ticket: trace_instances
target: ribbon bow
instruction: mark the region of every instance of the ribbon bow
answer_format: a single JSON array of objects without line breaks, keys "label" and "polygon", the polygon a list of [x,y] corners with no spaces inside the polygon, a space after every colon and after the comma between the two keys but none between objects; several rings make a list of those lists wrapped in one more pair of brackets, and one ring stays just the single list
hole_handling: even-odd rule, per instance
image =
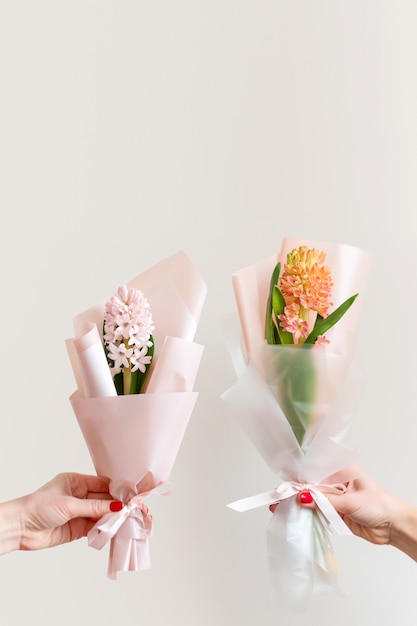
[{"label": "ribbon bow", "polygon": [[108,541],[114,536],[123,524],[129,517],[134,518],[137,522],[137,533],[135,533],[137,539],[144,539],[152,534],[152,517],[143,506],[143,498],[141,493],[132,498],[120,511],[107,513],[102,517],[88,533],[88,542],[89,546],[99,550],[103,548]]},{"label": "ribbon bow", "polygon": [[320,483],[316,484],[304,482],[290,481],[285,481],[279,485],[279,487],[270,491],[255,495],[230,503],[228,507],[240,512],[247,511],[258,507],[275,503],[294,496],[303,491],[307,491],[311,492],[317,507],[325,517],[335,532],[340,535],[352,535],[351,531],[336,511],[324,493],[341,494],[346,492],[347,488],[345,484],[341,483],[331,483],[333,484]]},{"label": "ribbon bow", "polygon": [[135,571],[150,568],[150,561],[148,539],[152,534],[152,517],[144,503],[144,499],[151,495],[169,495],[172,486],[168,483],[162,483],[156,487],[135,495],[129,499],[120,511],[107,513],[100,519],[88,533],[88,546],[101,550],[112,539],[108,572],[110,578],[116,578],[116,571]]}]

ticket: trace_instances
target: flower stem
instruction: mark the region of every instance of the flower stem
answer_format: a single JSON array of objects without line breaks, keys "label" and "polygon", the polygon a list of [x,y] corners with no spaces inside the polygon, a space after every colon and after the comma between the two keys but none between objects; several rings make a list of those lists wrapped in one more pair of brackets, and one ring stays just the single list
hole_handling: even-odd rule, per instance
[{"label": "flower stem", "polygon": [[125,368],[124,366],[123,371],[123,391],[124,395],[128,395],[130,394],[131,382],[131,376],[132,376],[131,372],[131,368]]}]

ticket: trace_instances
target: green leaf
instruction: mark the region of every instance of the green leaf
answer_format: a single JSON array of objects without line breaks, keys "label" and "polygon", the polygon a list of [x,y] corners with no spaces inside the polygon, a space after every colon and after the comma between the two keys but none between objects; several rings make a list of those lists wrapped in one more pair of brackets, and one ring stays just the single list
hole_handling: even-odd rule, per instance
[{"label": "green leaf", "polygon": [[123,388],[123,374],[124,373],[120,372],[114,376],[114,382],[117,394],[118,395],[124,395]]},{"label": "green leaf", "polygon": [[305,341],[306,344],[311,344],[315,343],[318,337],[325,334],[328,330],[338,322],[351,306],[359,294],[355,294],[349,298],[336,309],[326,318],[319,316],[318,315],[315,324],[311,332],[308,336]]},{"label": "green leaf", "polygon": [[142,374],[139,370],[135,370],[137,371],[131,373],[130,382],[129,395],[139,393],[137,390],[140,384],[140,379]]},{"label": "green leaf", "polygon": [[272,314],[273,312],[272,301],[272,297],[274,289],[277,284],[279,277],[281,267],[281,263],[278,262],[273,271],[271,276],[270,283],[270,287],[269,294],[267,302],[266,310],[265,327],[265,338],[268,344],[272,344],[274,345],[280,343],[278,332],[274,323]]},{"label": "green leaf", "polygon": [[272,307],[276,322],[276,326],[280,340],[280,344],[293,344],[293,334],[286,331],[283,331],[278,320],[278,316],[284,313],[284,311],[286,304],[285,299],[281,291],[276,284],[272,293]]}]

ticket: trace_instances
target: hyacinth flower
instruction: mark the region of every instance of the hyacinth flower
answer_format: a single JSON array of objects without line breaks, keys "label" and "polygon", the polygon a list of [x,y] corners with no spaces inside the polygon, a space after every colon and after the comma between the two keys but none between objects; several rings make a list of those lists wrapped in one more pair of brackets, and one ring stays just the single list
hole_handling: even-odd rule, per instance
[{"label": "hyacinth flower", "polygon": [[[333,283],[330,267],[324,265],[326,253],[303,245],[289,252],[281,275],[281,262],[277,263],[272,273],[266,311],[265,330],[265,339],[269,345],[297,346],[303,350],[291,350],[269,351],[268,359],[273,362],[269,366],[269,382],[274,389],[282,405],[287,418],[300,445],[313,418],[311,413],[316,393],[317,381],[316,365],[310,350],[313,345],[323,346],[329,343],[325,333],[340,320],[354,302],[359,294],[354,294],[329,314],[332,305],[331,298]],[[274,376],[274,372],[279,372],[279,376]]]},{"label": "hyacinth flower", "polygon": [[137,289],[124,285],[118,288],[117,295],[111,297],[105,305],[103,334],[104,346],[118,395],[136,394],[141,392],[151,363],[154,350],[154,345],[152,333],[155,329],[149,303],[142,292]]},{"label": "hyacinth flower", "polygon": [[[280,277],[281,265],[279,261],[275,267],[271,277],[271,282],[266,314],[265,335],[268,344],[317,344],[322,345],[329,342],[324,335],[330,328],[340,320],[356,299],[358,294],[352,296],[346,300],[334,311],[329,316],[329,309],[333,304],[330,300],[333,283],[330,267],[324,265],[325,257],[325,252],[314,249],[310,249],[306,246],[301,246],[288,254],[282,275]],[[312,327],[312,317],[315,321]]]}]

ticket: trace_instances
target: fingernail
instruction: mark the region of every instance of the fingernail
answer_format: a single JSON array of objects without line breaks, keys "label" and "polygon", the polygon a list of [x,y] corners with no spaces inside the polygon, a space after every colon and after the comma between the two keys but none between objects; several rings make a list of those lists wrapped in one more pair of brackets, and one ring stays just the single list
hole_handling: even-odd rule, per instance
[{"label": "fingernail", "polygon": [[110,511],[115,512],[121,511],[124,506],[123,502],[119,501],[113,501],[111,502],[110,503]]},{"label": "fingernail", "polygon": [[310,492],[308,491],[304,491],[299,493],[299,502],[303,504],[310,504],[313,502],[313,498]]}]

